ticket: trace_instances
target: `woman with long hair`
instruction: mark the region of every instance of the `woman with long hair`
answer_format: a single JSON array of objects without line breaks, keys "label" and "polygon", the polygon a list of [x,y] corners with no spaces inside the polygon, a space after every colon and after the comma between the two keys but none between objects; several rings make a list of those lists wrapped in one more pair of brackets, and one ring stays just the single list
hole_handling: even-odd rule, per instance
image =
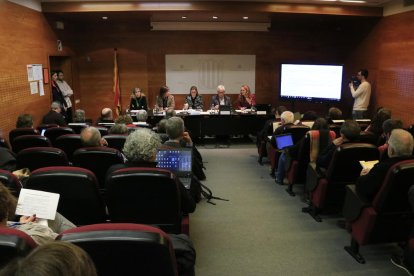
[{"label": "woman with long hair", "polygon": [[199,95],[198,90],[196,86],[191,86],[189,95],[186,98],[186,104],[187,104],[189,109],[203,109],[203,101],[201,96]]},{"label": "woman with long hair", "polygon": [[250,109],[251,107],[256,105],[256,99],[255,94],[252,94],[248,85],[242,85],[241,87],[239,96],[237,102],[237,108],[242,110],[246,109]]}]

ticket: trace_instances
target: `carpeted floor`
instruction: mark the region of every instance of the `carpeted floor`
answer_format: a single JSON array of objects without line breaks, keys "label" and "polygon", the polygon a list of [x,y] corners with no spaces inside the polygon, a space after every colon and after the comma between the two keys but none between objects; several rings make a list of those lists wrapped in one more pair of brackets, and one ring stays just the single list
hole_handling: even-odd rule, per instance
[{"label": "carpeted floor", "polygon": [[228,199],[231,201],[214,200],[216,205],[209,204],[204,200],[198,204],[197,210],[190,216],[191,238],[194,242],[197,252],[196,276],[244,275],[407,275],[390,263],[390,254],[399,252],[399,248],[394,244],[367,246],[361,247],[361,252],[368,263],[362,265],[357,262],[342,248],[350,242],[350,234],[336,226],[337,217],[323,217],[323,223],[317,223],[308,215],[301,212],[301,208],[305,206],[298,196],[292,197],[285,192],[286,187],[277,185],[269,176],[268,165],[260,166],[257,162],[257,151],[253,144],[233,145],[229,148],[214,148],[210,146],[200,146],[199,149],[205,162],[207,179],[204,183],[212,189],[214,195]]}]

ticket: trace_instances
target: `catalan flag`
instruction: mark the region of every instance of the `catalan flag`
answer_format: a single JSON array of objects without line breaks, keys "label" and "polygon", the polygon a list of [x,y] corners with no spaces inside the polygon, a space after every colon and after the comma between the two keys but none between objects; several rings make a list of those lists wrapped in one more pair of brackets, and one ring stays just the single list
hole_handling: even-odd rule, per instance
[{"label": "catalan flag", "polygon": [[115,47],[114,52],[114,82],[113,87],[114,99],[114,103],[117,116],[118,115],[121,113],[121,104],[120,95],[119,76],[118,66],[117,57],[117,50]]}]

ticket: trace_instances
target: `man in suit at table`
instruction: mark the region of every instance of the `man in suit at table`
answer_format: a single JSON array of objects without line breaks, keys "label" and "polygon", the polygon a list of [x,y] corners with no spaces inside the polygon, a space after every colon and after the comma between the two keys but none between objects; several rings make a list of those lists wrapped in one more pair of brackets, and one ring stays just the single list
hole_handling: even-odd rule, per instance
[{"label": "man in suit at table", "polygon": [[217,95],[214,95],[211,100],[211,109],[215,109],[218,110],[220,105],[222,105],[231,106],[231,102],[230,97],[226,96],[225,95],[225,88],[223,85],[219,85],[217,88]]}]

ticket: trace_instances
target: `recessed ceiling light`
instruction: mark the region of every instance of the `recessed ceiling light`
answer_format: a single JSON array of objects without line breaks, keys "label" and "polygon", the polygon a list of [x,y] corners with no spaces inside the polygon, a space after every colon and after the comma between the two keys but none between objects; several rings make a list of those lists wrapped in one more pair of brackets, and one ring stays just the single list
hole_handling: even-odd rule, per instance
[{"label": "recessed ceiling light", "polygon": [[212,16],[212,19],[218,19],[218,17],[216,16]]},{"label": "recessed ceiling light", "polygon": [[249,19],[249,17],[245,16],[242,18],[245,20]]},{"label": "recessed ceiling light", "polygon": [[109,18],[106,16],[102,16],[103,21],[104,20],[107,20]]},{"label": "recessed ceiling light", "polygon": [[180,18],[184,19],[187,19],[187,16],[183,16]]},{"label": "recessed ceiling light", "polygon": [[366,3],[366,1],[356,0],[339,0],[340,2],[349,3]]}]

